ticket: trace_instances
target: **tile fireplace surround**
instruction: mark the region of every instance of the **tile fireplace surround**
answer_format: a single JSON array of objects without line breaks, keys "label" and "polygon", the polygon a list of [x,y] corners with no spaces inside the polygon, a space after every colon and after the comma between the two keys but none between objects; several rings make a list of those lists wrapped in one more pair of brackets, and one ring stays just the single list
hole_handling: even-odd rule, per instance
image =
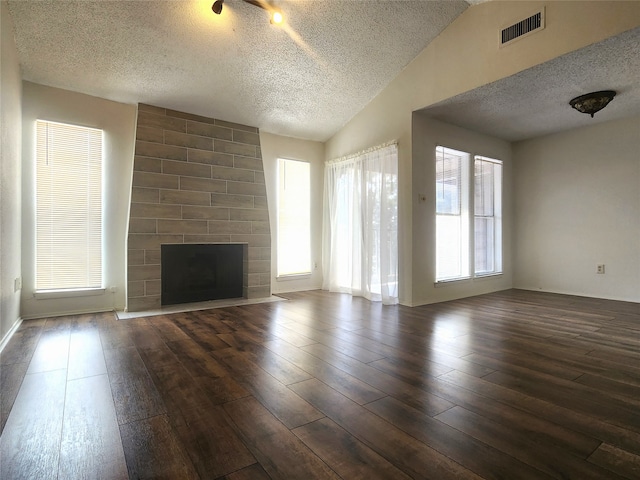
[{"label": "tile fireplace surround", "polygon": [[257,128],[189,114],[149,105],[139,104],[128,238],[128,278],[127,309],[131,312],[161,308],[161,265],[160,250],[162,244],[200,243],[247,244],[243,267],[243,296],[250,299],[270,296],[271,244],[268,210],[259,135]]}]

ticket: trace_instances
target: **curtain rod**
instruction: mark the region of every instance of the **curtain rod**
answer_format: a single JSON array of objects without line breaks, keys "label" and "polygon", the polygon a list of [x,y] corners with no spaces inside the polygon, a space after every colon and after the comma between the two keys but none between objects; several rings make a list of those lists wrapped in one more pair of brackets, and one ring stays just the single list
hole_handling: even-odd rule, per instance
[{"label": "curtain rod", "polygon": [[397,140],[393,140],[373,147],[371,147],[358,152],[341,157],[326,161],[325,164],[330,164],[342,162],[350,160],[359,156],[367,154],[372,152],[378,150],[385,148],[389,146],[396,145],[398,144]]}]

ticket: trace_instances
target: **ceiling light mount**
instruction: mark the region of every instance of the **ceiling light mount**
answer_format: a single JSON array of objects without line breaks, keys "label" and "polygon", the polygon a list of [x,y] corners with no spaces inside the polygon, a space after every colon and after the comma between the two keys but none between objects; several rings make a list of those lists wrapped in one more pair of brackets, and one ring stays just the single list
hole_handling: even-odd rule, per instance
[{"label": "ceiling light mount", "polygon": [[595,113],[606,107],[611,100],[615,97],[616,92],[611,90],[605,90],[589,93],[572,99],[569,103],[573,108],[582,113],[590,114],[593,119]]},{"label": "ceiling light mount", "polygon": [[[270,23],[275,24],[279,24],[283,23],[284,19],[281,11],[277,8],[265,1],[259,0],[242,0],[246,3],[250,4],[267,11],[270,15]],[[216,14],[221,14],[223,8],[224,0],[216,0],[211,7],[212,11]]]}]

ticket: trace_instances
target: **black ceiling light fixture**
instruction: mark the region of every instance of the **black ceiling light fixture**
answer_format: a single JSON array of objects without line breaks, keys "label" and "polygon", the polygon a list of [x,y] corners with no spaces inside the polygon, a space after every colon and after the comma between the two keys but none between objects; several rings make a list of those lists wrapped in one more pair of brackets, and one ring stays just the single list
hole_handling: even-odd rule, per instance
[{"label": "black ceiling light fixture", "polygon": [[582,113],[590,114],[593,119],[595,113],[606,107],[611,100],[615,97],[616,92],[611,90],[605,90],[589,93],[572,99],[569,103],[573,108]]},{"label": "black ceiling light fixture", "polygon": [[[270,22],[273,24],[281,24],[284,19],[281,11],[277,8],[270,4],[265,1],[257,0],[242,0],[246,3],[256,6],[269,12],[270,16]],[[212,11],[216,14],[221,14],[224,2],[224,0],[216,0],[212,6]]]},{"label": "black ceiling light fixture", "polygon": [[217,0],[213,3],[212,7],[212,11],[216,14],[221,14],[224,2],[224,0]]}]

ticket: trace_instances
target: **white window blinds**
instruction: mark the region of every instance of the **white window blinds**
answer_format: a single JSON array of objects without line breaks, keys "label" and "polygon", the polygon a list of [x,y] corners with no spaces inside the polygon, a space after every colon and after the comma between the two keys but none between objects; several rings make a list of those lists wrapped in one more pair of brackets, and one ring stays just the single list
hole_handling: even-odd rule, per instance
[{"label": "white window blinds", "polygon": [[38,120],[36,127],[37,134],[36,199],[36,290],[82,289],[102,287],[102,154],[103,130]]}]

